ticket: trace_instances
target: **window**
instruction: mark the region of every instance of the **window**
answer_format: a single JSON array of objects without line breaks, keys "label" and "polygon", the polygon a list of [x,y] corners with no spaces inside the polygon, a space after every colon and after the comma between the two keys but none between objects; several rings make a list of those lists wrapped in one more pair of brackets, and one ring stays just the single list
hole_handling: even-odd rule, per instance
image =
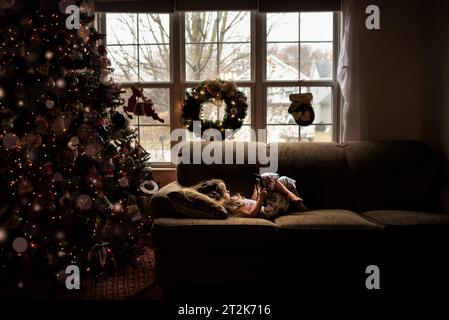
[{"label": "window", "polygon": [[[326,12],[263,13],[255,11],[193,11],[167,14],[149,13],[112,13],[100,14],[107,39],[107,44],[116,82],[120,83],[127,90],[125,100],[130,96],[130,87],[137,84],[144,89],[145,95],[152,100],[164,123],[142,116],[133,116],[132,123],[138,130],[140,144],[151,154],[153,162],[165,163],[170,161],[170,130],[181,127],[180,108],[185,92],[203,80],[218,78],[235,81],[237,85],[248,97],[249,111],[241,130],[235,135],[234,140],[251,140],[250,129],[267,129],[266,141],[338,141],[338,97],[336,77],[336,58],[338,50],[338,13]],[[299,127],[287,110],[290,105],[289,94],[310,91],[314,97],[315,121],[310,127]],[[223,107],[210,103],[203,106],[204,116],[210,119],[222,118]]]},{"label": "window", "polygon": [[[186,90],[190,90],[192,86],[205,79],[212,79],[219,78],[225,80],[232,80],[236,82],[238,89],[244,92],[248,98],[248,113],[241,128],[234,137],[234,140],[247,141],[251,139],[250,131],[251,123],[251,87],[247,85],[253,79],[251,64],[252,57],[251,50],[251,11],[229,11],[199,12],[184,12],[184,45],[185,59],[183,74],[185,75],[183,80]],[[203,107],[204,118],[215,120],[222,118],[223,106],[217,106],[211,103],[207,103]]]},{"label": "window", "polygon": [[[334,13],[330,12],[310,13],[267,13],[266,18],[266,69],[265,86],[267,101],[267,141],[274,141],[334,141],[336,135],[333,129],[335,116],[334,112],[334,95],[336,86],[334,66],[335,66],[334,58],[337,43],[334,39]],[[315,121],[311,126],[301,127],[296,124],[293,118],[287,111],[290,105],[289,94],[311,92],[314,97]]]},{"label": "window", "polygon": [[143,92],[146,97],[152,100],[160,118],[164,119],[164,123],[145,116],[137,116],[132,114],[131,125],[137,129],[138,141],[146,151],[150,153],[152,162],[170,162],[170,140],[171,120],[170,113],[171,97],[170,93],[172,89],[171,81],[170,22],[170,15],[151,13],[146,14],[116,13],[107,13],[106,18],[106,42],[108,50],[108,56],[114,69],[114,80],[119,83],[127,91],[124,95],[125,103],[131,95],[131,86],[137,85],[143,88]]}]

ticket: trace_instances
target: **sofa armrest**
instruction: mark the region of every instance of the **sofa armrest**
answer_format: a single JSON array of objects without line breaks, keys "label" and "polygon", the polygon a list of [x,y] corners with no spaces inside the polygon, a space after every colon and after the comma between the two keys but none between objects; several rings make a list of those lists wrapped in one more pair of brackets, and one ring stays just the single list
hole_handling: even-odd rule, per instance
[{"label": "sofa armrest", "polygon": [[170,200],[168,199],[167,194],[173,191],[181,190],[182,186],[176,181],[170,183],[163,187],[157,192],[153,195],[150,201],[151,214],[154,218],[165,217],[181,217],[181,215],[175,211],[171,204]]}]

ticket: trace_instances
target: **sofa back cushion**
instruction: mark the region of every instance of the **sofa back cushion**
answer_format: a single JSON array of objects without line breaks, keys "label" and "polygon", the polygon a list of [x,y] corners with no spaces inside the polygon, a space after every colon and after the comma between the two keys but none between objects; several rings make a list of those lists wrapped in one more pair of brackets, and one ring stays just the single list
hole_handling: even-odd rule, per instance
[{"label": "sofa back cushion", "polygon": [[279,143],[278,148],[279,164],[278,173],[295,179],[297,188],[307,207],[312,210],[317,209],[352,209],[354,202],[352,191],[352,183],[349,168],[344,151],[337,143],[305,142],[298,142],[294,143]]},{"label": "sofa back cushion", "polygon": [[425,211],[437,211],[439,206],[438,195],[441,179],[441,164],[435,154],[429,146],[423,142],[410,141],[396,142],[360,142],[348,143],[341,145],[345,151],[354,184],[353,190],[356,202],[355,210],[360,212],[379,209]]},{"label": "sofa back cushion", "polygon": [[[252,187],[255,183],[255,178],[254,174],[259,172],[260,165],[257,160],[253,162],[248,151],[256,147],[256,143],[236,142],[195,142],[186,143],[179,151],[178,156],[185,159],[177,165],[177,181],[184,186],[191,186],[203,180],[214,178],[225,180],[228,189],[233,193],[237,192],[246,197],[251,196],[252,191]],[[207,159],[201,156],[202,153],[207,154],[211,154],[221,160],[217,163],[207,164]],[[197,163],[194,163],[194,157],[197,157]],[[214,153],[216,152],[221,153],[221,155]]]}]

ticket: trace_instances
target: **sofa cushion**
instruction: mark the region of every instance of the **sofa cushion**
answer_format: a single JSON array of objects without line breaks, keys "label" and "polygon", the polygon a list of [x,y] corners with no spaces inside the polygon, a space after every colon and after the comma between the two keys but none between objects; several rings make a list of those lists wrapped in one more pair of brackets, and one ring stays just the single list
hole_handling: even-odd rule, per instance
[{"label": "sofa cushion", "polygon": [[385,231],[383,232],[380,245],[389,250],[396,251],[413,251],[425,249],[425,250],[436,251],[443,249],[447,254],[447,258],[449,258],[449,215],[423,212],[404,211],[394,210],[381,210],[377,211],[371,211],[362,213],[363,216],[384,226]]},{"label": "sofa cushion", "polygon": [[379,210],[375,211],[370,211],[362,213],[361,215],[386,226],[387,227],[396,227],[419,226],[430,226],[445,225],[449,226],[449,214],[440,214],[421,212],[408,211],[392,210]]},{"label": "sofa cushion", "polygon": [[223,220],[179,218],[159,218],[154,221],[152,232],[152,240],[156,249],[172,250],[174,251],[186,249],[203,249],[205,248],[218,249],[269,248],[273,248],[275,241],[276,226],[274,223],[264,219],[236,217],[229,217]]},{"label": "sofa cushion", "polygon": [[300,213],[294,213],[282,216],[275,220],[276,225],[280,228],[287,229],[312,229],[310,228],[319,229],[352,229],[356,228],[361,229],[373,229],[378,227],[378,225],[351,211],[345,210],[316,210]]},{"label": "sofa cushion", "polygon": [[380,226],[375,223],[368,220],[353,212],[345,210],[318,210],[301,213],[295,213],[279,217],[275,221],[279,231],[278,240],[278,245],[279,249],[287,253],[289,258],[294,259],[309,259],[310,256],[318,256],[338,254],[338,255],[345,254],[360,256],[371,252],[377,242],[379,236]]},{"label": "sofa cushion", "polygon": [[350,178],[350,172],[343,148],[339,145],[335,143],[315,142],[297,142],[293,143],[278,143],[278,173],[295,179],[299,194],[303,197],[305,205],[311,210],[336,208],[352,210],[353,204],[352,182]]},{"label": "sofa cushion", "polygon": [[178,191],[182,189],[182,187],[177,181],[170,183],[163,187],[151,197],[150,203],[151,215],[156,218],[161,217],[182,217],[182,215],[177,212],[173,207],[167,195],[171,192]]}]

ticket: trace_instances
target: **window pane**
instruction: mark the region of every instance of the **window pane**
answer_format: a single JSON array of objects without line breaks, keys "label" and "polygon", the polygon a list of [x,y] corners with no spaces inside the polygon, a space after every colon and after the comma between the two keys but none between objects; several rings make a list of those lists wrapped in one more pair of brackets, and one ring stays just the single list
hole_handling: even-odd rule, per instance
[{"label": "window pane", "polygon": [[170,126],[142,126],[139,127],[140,135],[140,143],[145,150],[151,154],[150,162],[170,162]]},{"label": "window pane", "polygon": [[167,88],[144,88],[144,94],[146,98],[151,99],[153,103],[153,107],[160,118],[164,120],[164,123],[154,119],[152,117],[142,116],[140,117],[139,122],[140,124],[163,125],[161,124],[170,125],[170,90]]},{"label": "window pane", "polygon": [[243,125],[239,131],[234,135],[234,141],[251,141],[251,127],[248,125]]},{"label": "window pane", "polygon": [[117,82],[136,82],[138,79],[138,73],[137,50],[137,46],[130,45],[132,46],[112,46],[108,47],[108,56],[111,60],[112,68],[114,68],[114,80]]},{"label": "window pane", "polygon": [[137,44],[137,14],[117,13],[108,13],[106,16],[107,45],[114,44]]},{"label": "window pane", "polygon": [[268,143],[273,142],[295,142],[299,141],[299,126],[297,125],[268,125],[267,128],[267,141]]},{"label": "window pane", "polygon": [[219,77],[226,80],[251,80],[251,47],[250,43],[251,37],[251,16],[249,11],[227,12],[229,11],[221,11],[217,12],[188,12],[185,14],[186,64],[186,81],[199,81],[210,78],[215,78]]},{"label": "window pane", "polygon": [[313,94],[313,107],[315,111],[315,118],[314,123],[317,124],[323,123],[326,124],[332,123],[332,87],[302,87],[300,92],[304,93],[309,92]]},{"label": "window pane", "polygon": [[250,80],[251,77],[250,72],[251,65],[250,52],[250,44],[220,44],[220,53],[219,62],[220,78],[226,80]]},{"label": "window pane", "polygon": [[320,142],[331,142],[333,137],[332,130],[332,125],[312,125],[305,127],[301,127],[301,141]]},{"label": "window pane", "polygon": [[299,13],[267,13],[267,42],[274,41],[299,41]]},{"label": "window pane", "polygon": [[333,48],[332,43],[301,43],[301,79],[311,79],[315,80],[324,79],[328,79],[332,78],[332,67],[333,69],[332,60],[332,52]]},{"label": "window pane", "polygon": [[219,35],[219,42],[250,42],[251,36],[250,11],[232,12],[225,12],[218,12],[218,17],[219,19],[218,23],[220,32]]},{"label": "window pane", "polygon": [[216,44],[193,44],[189,45],[186,45],[186,76],[187,80],[194,81],[199,81],[211,78],[217,78],[218,74],[217,65],[217,58],[216,54],[217,46]]},{"label": "window pane", "polygon": [[300,13],[300,35],[301,41],[332,41],[333,37],[333,12],[324,12],[320,13],[316,12],[310,12],[305,13]]},{"label": "window pane", "polygon": [[139,44],[170,44],[170,33],[169,14],[155,14],[138,14],[139,28]]},{"label": "window pane", "polygon": [[267,91],[267,124],[296,124],[291,114],[288,113],[288,109],[291,103],[289,99],[289,95],[295,93],[299,93],[299,87],[269,87]]},{"label": "window pane", "polygon": [[267,80],[298,80],[299,74],[299,68],[298,43],[273,43],[267,45]]},{"label": "window pane", "polygon": [[170,81],[170,54],[169,45],[143,45],[139,47],[140,73],[140,81]]},{"label": "window pane", "polygon": [[217,42],[217,12],[197,12],[187,12],[185,15],[185,35],[186,43]]}]

